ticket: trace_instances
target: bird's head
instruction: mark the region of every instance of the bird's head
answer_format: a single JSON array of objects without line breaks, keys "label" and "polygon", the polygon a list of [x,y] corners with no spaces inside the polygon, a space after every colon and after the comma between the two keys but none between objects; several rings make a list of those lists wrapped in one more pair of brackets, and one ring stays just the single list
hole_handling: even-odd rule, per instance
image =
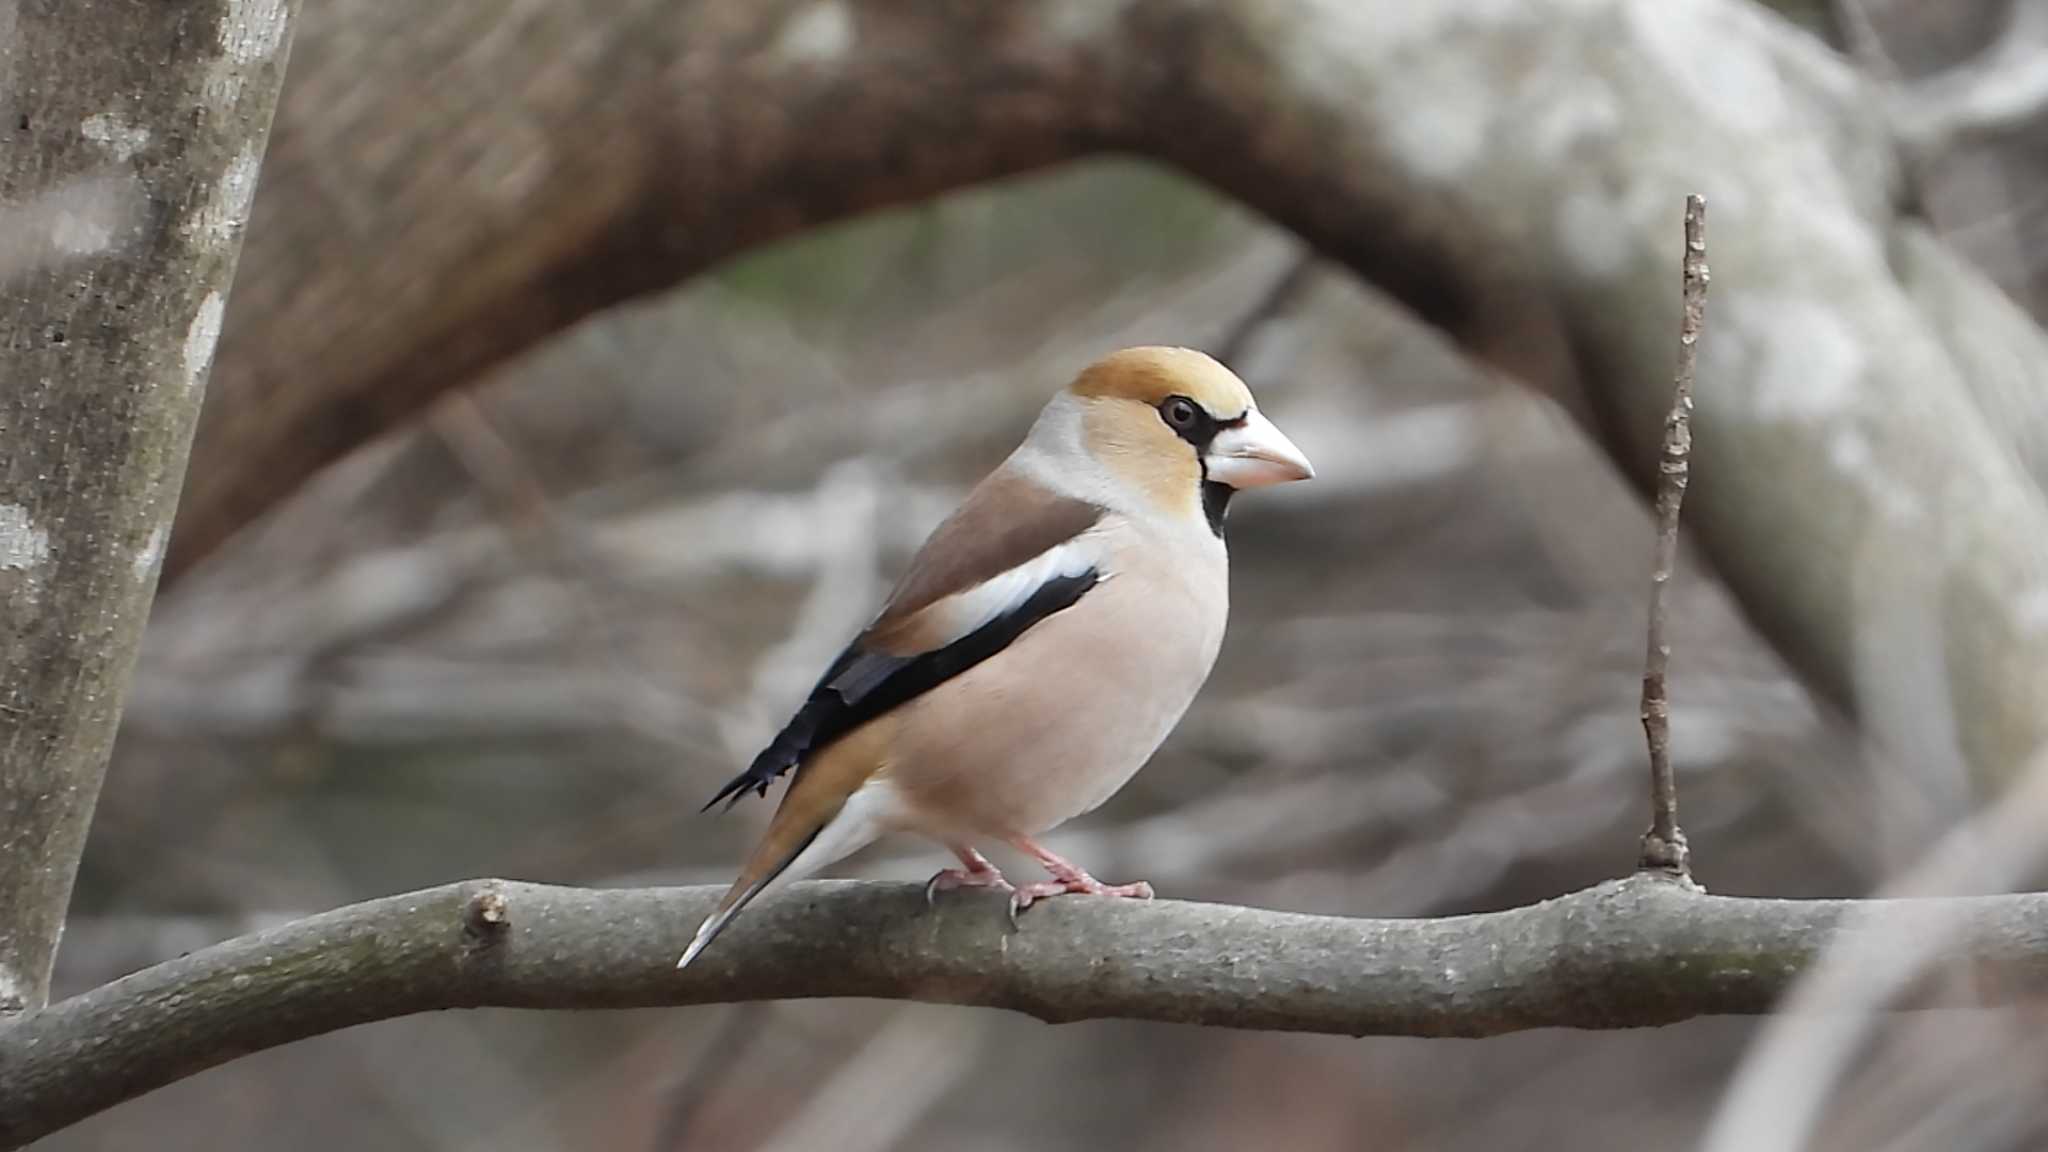
[{"label": "bird's head", "polygon": [[1224,507],[1234,491],[1312,478],[1313,469],[1305,455],[1258,410],[1249,389],[1231,370],[1203,352],[1177,347],[1134,347],[1112,353],[1082,370],[1066,391],[1081,408],[1081,447],[1121,480],[1170,513],[1204,512],[1219,531]]}]

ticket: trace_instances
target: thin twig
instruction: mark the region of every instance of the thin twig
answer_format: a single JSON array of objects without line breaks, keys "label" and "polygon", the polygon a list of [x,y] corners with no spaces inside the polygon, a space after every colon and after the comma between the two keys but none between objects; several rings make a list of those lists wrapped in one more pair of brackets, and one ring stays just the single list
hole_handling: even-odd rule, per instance
[{"label": "thin twig", "polygon": [[553,506],[548,491],[518,447],[495,424],[473,395],[465,392],[451,392],[427,412],[426,425],[476,485],[507,537],[525,536],[541,546],[542,556],[556,567],[564,584],[582,583],[613,592],[611,574],[592,560],[594,549],[582,539],[577,526],[560,515]]},{"label": "thin twig", "polygon": [[707,1106],[724,1086],[737,1077],[745,1056],[769,1032],[768,1001],[745,1001],[729,1008],[691,1066],[668,1090],[668,1098],[652,1147],[655,1152],[681,1152],[693,1146],[690,1138]]},{"label": "thin twig", "polygon": [[1658,526],[1649,610],[1647,651],[1641,701],[1641,717],[1647,739],[1651,778],[1652,823],[1642,842],[1638,869],[1666,872],[1691,882],[1689,849],[1678,820],[1676,787],[1669,749],[1669,706],[1666,678],[1670,649],[1666,633],[1666,592],[1675,564],[1681,507],[1689,477],[1690,427],[1698,341],[1702,329],[1709,272],[1706,262],[1704,197],[1688,195],[1685,210],[1681,331],[1673,403],[1666,420],[1658,471],[1656,502]]},{"label": "thin twig", "polygon": [[939,1011],[934,1014],[912,1008],[899,1011],[822,1081],[807,1088],[804,1106],[786,1119],[761,1147],[762,1152],[789,1152],[828,1147],[844,1152],[878,1152],[898,1146],[956,1085],[972,1073],[988,1022],[973,1014]]},{"label": "thin twig", "polygon": [[1216,345],[1218,360],[1243,370],[1241,362],[1263,327],[1294,309],[1317,279],[1319,265],[1316,252],[1305,247],[1294,255],[1287,266],[1245,314],[1238,319]]},{"label": "thin twig", "polygon": [[1902,207],[1910,207],[1916,215],[1927,215],[1929,207],[1930,162],[1947,145],[1917,134],[1911,126],[1913,105],[1907,98],[1907,80],[1862,0],[1836,0],[1831,11],[1843,51],[1862,69],[1894,111],[1892,117],[1897,129]]}]

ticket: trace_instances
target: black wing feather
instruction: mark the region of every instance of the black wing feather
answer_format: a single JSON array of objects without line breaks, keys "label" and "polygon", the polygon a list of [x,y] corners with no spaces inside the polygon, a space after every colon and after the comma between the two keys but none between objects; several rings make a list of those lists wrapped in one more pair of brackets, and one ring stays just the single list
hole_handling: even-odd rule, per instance
[{"label": "black wing feather", "polygon": [[1052,577],[1017,607],[944,647],[911,657],[864,650],[858,641],[848,647],[825,673],[794,717],[744,771],[727,782],[704,807],[705,811],[725,800],[728,811],[750,789],[765,797],[769,787],[780,776],[844,734],[964,672],[1006,648],[1033,625],[1079,601],[1101,578],[1092,568],[1078,575]]}]

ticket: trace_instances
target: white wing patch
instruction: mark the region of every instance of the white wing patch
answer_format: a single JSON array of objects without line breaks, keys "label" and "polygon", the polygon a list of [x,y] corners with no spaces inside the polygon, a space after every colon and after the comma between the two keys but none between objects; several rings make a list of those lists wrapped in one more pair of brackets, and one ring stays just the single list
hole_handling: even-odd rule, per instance
[{"label": "white wing patch", "polygon": [[936,602],[920,612],[920,633],[934,649],[954,642],[1021,606],[1050,581],[1060,578],[1078,577],[1100,566],[1105,552],[1098,534],[1090,531],[1057,546],[1008,571]]}]

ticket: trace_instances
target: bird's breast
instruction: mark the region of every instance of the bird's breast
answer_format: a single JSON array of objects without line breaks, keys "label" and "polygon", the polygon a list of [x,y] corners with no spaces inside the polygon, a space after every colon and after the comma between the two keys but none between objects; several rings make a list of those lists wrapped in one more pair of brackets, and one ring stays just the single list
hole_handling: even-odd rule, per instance
[{"label": "bird's breast", "polygon": [[959,837],[1035,835],[1101,804],[1135,774],[1179,721],[1210,672],[1223,636],[1228,611],[1227,570],[1220,545],[1176,547],[1111,528],[1101,581],[1076,604],[1037,623],[1006,650],[904,707],[887,768],[926,833]]}]

